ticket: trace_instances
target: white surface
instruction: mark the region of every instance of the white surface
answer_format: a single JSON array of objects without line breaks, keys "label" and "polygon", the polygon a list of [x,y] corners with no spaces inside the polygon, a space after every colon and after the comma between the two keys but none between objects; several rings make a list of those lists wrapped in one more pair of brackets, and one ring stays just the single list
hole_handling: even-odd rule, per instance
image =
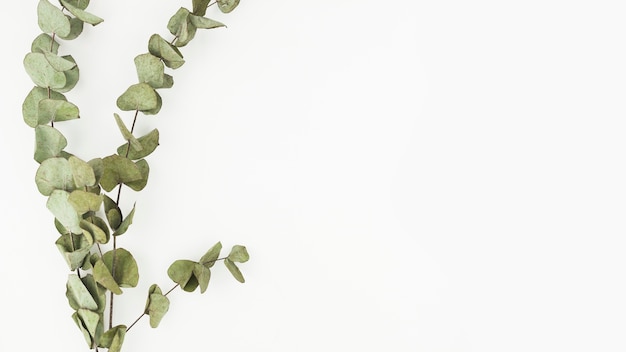
[{"label": "white surface", "polygon": [[[142,311],[147,289],[152,282],[170,288],[165,269],[176,258],[197,258],[215,242],[247,245],[253,259],[241,266],[248,283],[239,285],[218,265],[206,295],[172,293],[172,308],[156,331],[143,321],[127,335],[124,351],[453,351],[623,351],[626,310],[624,215],[626,211],[625,123],[626,69],[624,6],[622,1],[435,1],[386,3],[378,1],[245,1],[229,16],[212,15],[230,28],[201,33],[183,52],[188,63],[174,73],[175,87],[162,91],[164,107],[157,117],[141,117],[137,130],[141,133],[158,126],[162,144],[149,159],[152,179],[141,194],[126,189],[121,196],[125,210],[137,202],[135,222],[119,244],[133,252],[141,268],[141,284],[116,300],[115,322],[128,324]],[[34,185],[33,132],[21,119],[21,104],[32,84],[20,64],[37,32],[34,0],[6,3],[1,14],[4,37],[0,145],[3,151],[2,244],[0,248],[0,351],[86,351],[86,346],[73,322],[64,292],[66,266],[54,247],[52,219]],[[117,96],[135,80],[132,58],[145,51],[151,33],[167,34],[166,21],[184,1],[93,1],[90,10],[106,20],[60,50],[73,55],[81,68],[81,82],[67,97],[81,108],[82,120],[58,125],[70,142],[69,150],[86,159],[111,154],[121,142],[112,116]]]}]

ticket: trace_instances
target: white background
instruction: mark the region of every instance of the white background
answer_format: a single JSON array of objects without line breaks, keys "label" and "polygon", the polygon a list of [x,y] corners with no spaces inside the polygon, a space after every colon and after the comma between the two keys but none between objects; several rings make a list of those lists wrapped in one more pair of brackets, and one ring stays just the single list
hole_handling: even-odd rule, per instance
[{"label": "white background", "polygon": [[[532,351],[622,351],[626,349],[625,219],[626,207],[626,103],[626,7],[622,1],[349,1],[243,1],[238,9],[226,17],[211,9],[207,15],[228,24],[228,28],[202,32],[183,50],[187,63],[174,73],[175,86],[161,92],[165,104],[159,115],[140,117],[137,135],[159,127],[162,144],[149,159],[152,174],[147,188],[139,193],[124,189],[121,202],[126,212],[137,202],[136,222],[118,243],[133,252],[141,267],[140,285],[116,299],[115,324],[130,324],[143,310],[147,288],[154,282],[168,290],[167,266],[178,258],[196,259],[220,239],[227,250],[234,244],[246,244],[253,259],[240,266],[248,281],[243,286],[232,279],[222,265],[216,266],[207,294],[176,292],[170,295],[172,306],[157,330],[150,329],[146,318],[127,335],[124,351]],[[0,146],[2,150],[0,278],[0,351],[86,351],[84,340],[71,319],[65,295],[66,265],[54,246],[53,220],[34,184],[33,131],[21,121],[21,104],[32,85],[21,64],[38,32],[35,0],[4,3],[0,22],[3,30]],[[146,51],[147,38],[155,32],[169,38],[165,24],[178,7],[192,2],[94,0],[88,9],[106,20],[74,41],[62,44],[61,53],[73,55],[82,70],[79,85],[66,96],[81,108],[81,120],[57,124],[69,141],[68,150],[85,159],[111,154],[122,142],[113,119],[116,98],[135,80],[133,57]]]}]

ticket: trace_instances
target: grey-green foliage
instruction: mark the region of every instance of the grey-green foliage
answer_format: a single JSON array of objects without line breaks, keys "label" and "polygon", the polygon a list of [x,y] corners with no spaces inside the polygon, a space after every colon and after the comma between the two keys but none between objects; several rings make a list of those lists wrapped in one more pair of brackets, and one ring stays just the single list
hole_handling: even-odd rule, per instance
[{"label": "grey-green foliage", "polygon": [[[146,158],[154,152],[159,145],[159,131],[155,129],[139,137],[133,134],[139,111],[146,115],[154,115],[160,112],[163,102],[158,90],[172,87],[175,81],[167,69],[178,69],[186,63],[179,48],[187,45],[196,36],[198,29],[212,29],[226,26],[222,23],[206,17],[207,8],[216,4],[221,12],[228,13],[238,5],[239,0],[192,0],[192,11],[182,6],[168,21],[167,28],[174,37],[170,42],[157,33],[149,37],[146,52],[138,54],[134,60],[138,82],[129,86],[117,99],[117,106],[120,110],[133,112],[135,116],[131,126],[117,113],[112,113],[123,141],[114,154],[86,161],[67,151],[68,141],[55,124],[81,118],[79,107],[63,95],[75,87],[80,77],[79,66],[72,56],[59,54],[60,41],[77,39],[88,27],[84,24],[97,25],[104,20],[88,11],[90,0],[59,0],[56,6],[48,0],[39,0],[37,7],[37,21],[42,33],[35,38],[23,61],[25,70],[35,85],[27,95],[22,105],[22,114],[25,123],[35,130],[34,160],[39,164],[35,176],[35,183],[40,193],[47,198],[46,205],[54,217],[54,225],[59,235],[54,243],[71,271],[66,284],[66,295],[69,305],[74,311],[72,318],[91,349],[106,348],[111,352],[120,351],[127,332],[133,326],[105,324],[105,310],[107,306],[113,312],[113,295],[122,295],[122,288],[136,287],[139,282],[139,266],[131,251],[117,247],[117,239],[128,232],[135,218],[136,208],[122,209],[119,201],[122,188],[140,191],[147,187],[150,171]],[[246,247],[238,245],[233,246],[228,256],[219,258],[222,245],[219,241],[197,261],[177,260],[169,267],[167,274],[177,285],[165,294],[156,283],[150,287],[143,314],[150,317],[150,327],[157,327],[169,309],[170,302],[167,296],[177,286],[190,292],[200,288],[201,294],[207,290],[214,265],[218,261],[223,261],[230,273],[240,282],[246,281],[235,263],[245,263],[249,258]],[[105,192],[116,191],[117,195],[115,200]],[[114,248],[108,250],[101,248],[112,243]],[[107,303],[107,292],[112,300]]]}]

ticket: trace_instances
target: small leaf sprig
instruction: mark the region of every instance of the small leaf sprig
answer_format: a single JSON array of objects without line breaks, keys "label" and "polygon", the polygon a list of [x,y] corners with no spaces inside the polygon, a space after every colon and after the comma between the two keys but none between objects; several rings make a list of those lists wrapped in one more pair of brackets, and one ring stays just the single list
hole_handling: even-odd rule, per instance
[{"label": "small leaf sprig", "polygon": [[[134,116],[130,130],[117,112],[113,116],[125,143],[119,146],[114,154],[85,161],[66,150],[67,140],[54,124],[81,118],[79,108],[63,95],[76,87],[80,74],[78,65],[71,55],[60,56],[58,39],[71,40],[78,38],[83,31],[85,23],[97,26],[103,19],[86,11],[90,0],[60,0],[61,9],[47,0],[39,0],[37,8],[38,24],[43,33],[36,37],[24,59],[24,68],[35,85],[21,105],[24,122],[35,130],[35,144],[34,159],[39,165],[35,177],[36,186],[40,193],[48,198],[46,205],[54,216],[54,225],[60,236],[55,243],[71,270],[66,285],[66,295],[70,306],[74,311],[72,318],[82,333],[90,349],[106,348],[112,352],[120,352],[127,332],[147,314],[150,318],[150,326],[156,328],[170,307],[168,295],[178,287],[187,292],[194,292],[199,286],[201,294],[207,290],[213,265],[221,260],[236,280],[243,283],[244,278],[236,263],[244,263],[250,259],[246,247],[239,245],[233,246],[228,256],[220,258],[221,242],[216,243],[198,261],[176,260],[166,272],[176,285],[165,293],[154,283],[150,288],[143,313],[129,326],[121,324],[113,326],[114,296],[123,294],[122,288],[135,288],[139,281],[139,270],[137,262],[130,251],[117,245],[117,238],[128,231],[135,217],[136,205],[124,216],[119,204],[123,185],[138,193],[146,187],[150,171],[146,157],[153,153],[159,144],[159,132],[157,128],[138,138],[133,135],[140,111],[143,115],[154,115],[160,112],[162,100],[156,89],[172,88],[174,82],[173,77],[165,72],[165,68],[176,69],[186,63],[179,48],[186,46],[195,36],[198,29],[212,29],[226,26],[205,16],[208,7],[217,4],[220,12],[229,13],[238,6],[240,0],[192,0],[192,10],[181,7],[170,19],[166,27],[175,38],[169,42],[158,34],[153,34],[148,41],[148,52],[136,56],[134,60],[139,82],[130,86],[116,101],[119,110],[133,112]],[[105,329],[105,309],[109,305],[108,328]],[[107,194],[117,189],[115,200]],[[112,243],[112,249],[103,252],[103,247]]]}]

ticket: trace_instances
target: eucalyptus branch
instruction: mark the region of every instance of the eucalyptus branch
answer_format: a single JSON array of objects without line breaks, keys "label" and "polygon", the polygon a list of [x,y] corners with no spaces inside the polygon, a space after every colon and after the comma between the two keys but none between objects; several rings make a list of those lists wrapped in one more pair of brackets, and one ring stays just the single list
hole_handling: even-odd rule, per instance
[{"label": "eucalyptus branch", "polygon": [[[74,311],[72,318],[84,336],[90,349],[106,348],[111,352],[119,352],[126,333],[145,315],[150,315],[150,326],[156,327],[169,308],[168,295],[179,287],[188,293],[200,288],[201,293],[206,292],[214,263],[221,260],[236,280],[243,283],[244,278],[236,264],[248,261],[249,257],[246,247],[234,245],[227,257],[218,257],[223,245],[219,242],[209,249],[198,261],[176,260],[166,271],[176,285],[164,294],[157,285],[150,286],[145,311],[128,328],[124,325],[113,326],[114,295],[123,294],[121,287],[137,287],[139,278],[138,264],[132,254],[124,248],[118,248],[117,237],[126,233],[133,222],[135,206],[124,217],[120,208],[121,191],[123,184],[137,192],[146,188],[150,169],[145,158],[153,152],[159,144],[159,133],[157,129],[137,138],[133,135],[139,114],[154,115],[160,111],[162,102],[157,90],[171,88],[173,84],[173,77],[165,73],[165,67],[176,70],[185,63],[179,48],[186,46],[195,36],[198,29],[209,29],[225,27],[222,23],[204,17],[207,9],[216,3],[221,12],[228,13],[238,6],[240,0],[192,0],[193,11],[181,7],[169,21],[166,27],[175,38],[169,43],[157,34],[150,36],[147,53],[139,55],[134,59],[139,83],[130,86],[117,100],[117,107],[123,111],[135,111],[130,131],[117,114],[113,114],[120,131],[126,142],[117,148],[117,154],[85,161],[65,150],[68,139],[53,125],[80,118],[78,108],[63,95],[75,87],[79,79],[79,69],[71,55],[59,56],[57,39],[72,40],[81,35],[85,23],[94,26],[102,22],[101,18],[86,11],[89,0],[59,0],[61,8],[55,6],[48,0],[40,0],[37,7],[38,23],[42,33],[32,42],[31,51],[24,59],[24,67],[35,84],[22,105],[23,118],[26,124],[35,130],[36,145],[34,158],[39,164],[35,178],[38,191],[48,198],[46,205],[55,217],[55,226],[60,235],[55,244],[69,266],[66,295],[70,306]],[[108,244],[112,237],[112,250],[103,253],[101,245]],[[108,330],[104,328],[108,292]],[[117,186],[117,195],[114,201],[108,196]]]}]

